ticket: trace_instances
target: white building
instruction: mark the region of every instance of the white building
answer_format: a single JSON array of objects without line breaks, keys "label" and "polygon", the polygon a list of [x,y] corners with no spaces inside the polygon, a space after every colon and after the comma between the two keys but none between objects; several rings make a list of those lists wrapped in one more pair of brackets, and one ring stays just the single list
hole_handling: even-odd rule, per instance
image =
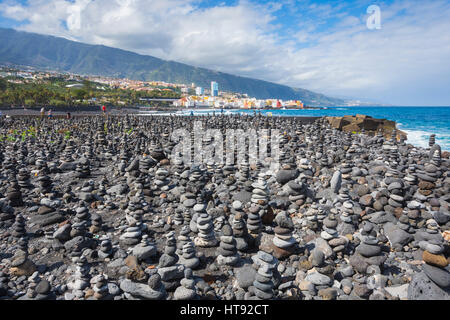
[{"label": "white building", "polygon": [[201,87],[197,87],[196,90],[196,95],[199,96],[203,95],[204,93],[204,89]]},{"label": "white building", "polygon": [[218,83],[214,81],[212,82],[211,83],[211,96],[215,97],[218,96],[219,89],[218,88]]}]

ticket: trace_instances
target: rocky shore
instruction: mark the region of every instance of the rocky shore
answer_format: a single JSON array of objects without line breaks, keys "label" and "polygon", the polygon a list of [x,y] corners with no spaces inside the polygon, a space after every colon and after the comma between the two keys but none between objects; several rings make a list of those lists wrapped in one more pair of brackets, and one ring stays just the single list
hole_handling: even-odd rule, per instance
[{"label": "rocky shore", "polygon": [[[414,147],[396,138],[398,133],[394,127],[388,139],[379,131],[372,135],[342,131],[323,117],[305,122],[295,117],[225,116],[179,117],[126,115],[78,117],[68,120],[18,116],[0,120],[0,299],[7,300],[195,300],[256,300],[279,299],[312,300],[407,300],[450,299],[449,243],[450,239],[450,161],[431,136],[428,149]],[[177,143],[171,139],[174,130],[183,128],[190,132],[198,120],[205,129],[216,129],[224,135],[227,129],[256,129],[279,130],[279,167],[274,170],[272,156],[252,164],[248,156],[233,164],[209,162],[194,166],[172,155]],[[211,137],[204,136],[204,146],[213,144]]]}]

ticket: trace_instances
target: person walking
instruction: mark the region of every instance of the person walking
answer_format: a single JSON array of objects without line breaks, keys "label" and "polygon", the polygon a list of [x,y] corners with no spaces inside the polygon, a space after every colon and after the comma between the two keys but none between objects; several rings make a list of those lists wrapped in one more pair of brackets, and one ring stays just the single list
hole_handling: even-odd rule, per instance
[{"label": "person walking", "polygon": [[104,105],[103,104],[102,109],[103,115],[106,115],[106,106]]},{"label": "person walking", "polygon": [[43,119],[45,114],[45,109],[43,106],[40,111],[40,118]]},{"label": "person walking", "polygon": [[48,118],[51,119],[52,119],[53,114],[52,116],[52,112],[51,108],[48,112]]}]

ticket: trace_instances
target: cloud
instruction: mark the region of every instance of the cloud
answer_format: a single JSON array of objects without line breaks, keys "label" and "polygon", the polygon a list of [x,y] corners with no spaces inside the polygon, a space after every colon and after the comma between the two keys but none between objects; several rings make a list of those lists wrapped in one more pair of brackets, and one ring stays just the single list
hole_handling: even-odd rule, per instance
[{"label": "cloud", "polygon": [[372,2],[364,0],[319,4],[309,1],[275,1],[263,4],[248,0],[230,4],[224,3],[214,6],[202,6],[199,0],[77,0],[73,1],[57,0],[29,0],[25,5],[11,1],[0,4],[0,13],[5,17],[25,22],[19,29],[28,31],[49,34],[89,43],[102,44],[235,74],[252,77],[340,96],[351,96],[406,105],[450,104],[450,93],[448,93],[450,64],[450,35],[445,31],[450,30],[450,2],[443,0],[415,2],[401,0],[391,1],[387,4],[380,2],[382,23],[382,30],[368,30],[366,26],[366,8]]}]

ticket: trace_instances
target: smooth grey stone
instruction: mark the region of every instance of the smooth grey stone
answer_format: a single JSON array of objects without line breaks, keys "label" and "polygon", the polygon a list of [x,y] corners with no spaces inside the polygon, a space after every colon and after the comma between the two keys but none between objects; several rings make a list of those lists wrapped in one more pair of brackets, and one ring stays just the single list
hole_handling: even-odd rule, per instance
[{"label": "smooth grey stone", "polygon": [[414,274],[408,288],[407,299],[410,300],[450,300],[450,290],[443,289],[438,286],[431,280],[427,276],[424,272]]},{"label": "smooth grey stone", "polygon": [[423,270],[428,277],[440,287],[445,288],[449,288],[450,286],[450,272],[444,269],[430,265],[425,263],[423,266]]}]

